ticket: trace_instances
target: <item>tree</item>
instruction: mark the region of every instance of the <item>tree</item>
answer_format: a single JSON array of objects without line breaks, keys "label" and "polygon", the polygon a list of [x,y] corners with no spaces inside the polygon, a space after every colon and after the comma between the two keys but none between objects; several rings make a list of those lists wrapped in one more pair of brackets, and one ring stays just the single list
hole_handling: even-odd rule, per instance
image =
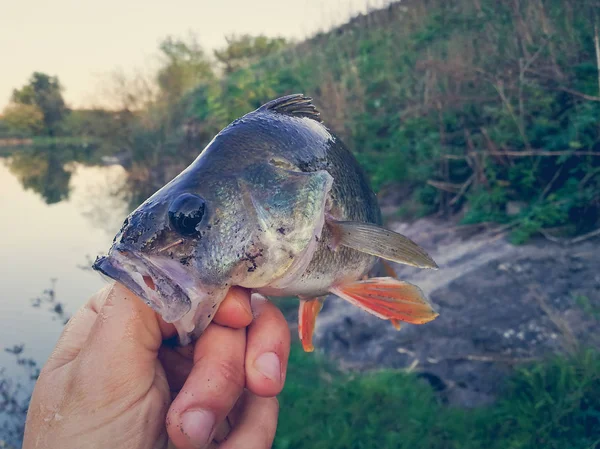
[{"label": "tree", "polygon": [[183,95],[200,84],[201,82],[210,80],[214,78],[214,74],[210,62],[195,36],[191,35],[187,40],[179,39],[168,37],[162,41],[159,47],[163,57],[164,62],[157,75],[157,82],[159,86],[162,99],[167,101],[168,104],[173,104],[183,97]]},{"label": "tree", "polygon": [[122,70],[116,70],[110,74],[104,88],[103,96],[108,102],[108,106],[104,105],[103,109],[115,109],[121,111],[139,112],[147,109],[156,101],[158,92],[154,73],[148,74],[141,71],[137,71],[133,73],[127,73]]},{"label": "tree", "polygon": [[67,109],[62,96],[62,87],[57,77],[52,77],[46,74],[39,72],[35,72],[31,77],[28,83],[20,89],[14,89],[12,96],[12,102],[20,105],[35,106],[40,110],[43,115],[43,122],[48,134],[53,135],[55,134],[59,125],[66,113]]},{"label": "tree", "polygon": [[11,103],[3,110],[3,119],[10,130],[17,132],[34,135],[42,133],[44,129],[44,115],[38,106],[33,104],[27,104]]},{"label": "tree", "polygon": [[262,35],[256,36],[246,35],[239,36],[233,35],[226,37],[227,45],[224,49],[214,51],[215,57],[225,66],[223,70],[228,74],[245,67],[262,58],[280,50],[288,44],[284,38],[270,38]]}]

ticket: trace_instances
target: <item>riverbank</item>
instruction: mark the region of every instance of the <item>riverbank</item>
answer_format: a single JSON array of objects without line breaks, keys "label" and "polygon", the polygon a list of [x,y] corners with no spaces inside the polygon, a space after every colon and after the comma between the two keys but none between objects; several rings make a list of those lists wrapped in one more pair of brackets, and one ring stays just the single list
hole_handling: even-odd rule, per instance
[{"label": "riverbank", "polygon": [[391,223],[390,228],[409,236],[428,250],[440,267],[438,271],[422,270],[396,265],[395,270],[399,278],[421,286],[441,314],[435,321],[422,326],[404,325],[401,332],[337,298],[328,298],[318,320],[315,344],[325,354],[345,369],[362,371],[386,368],[410,370],[428,379],[449,404],[470,407],[488,404],[496,400],[507,377],[520,365],[558,355],[571,354],[585,347],[600,348],[600,275],[597,269],[600,264],[599,238],[593,238],[569,244],[561,244],[538,238],[527,245],[513,246],[499,227],[484,230],[462,226],[447,220],[425,218],[410,224],[399,222]]},{"label": "riverbank", "polygon": [[[320,449],[343,449],[353,447],[453,449],[508,448],[548,448],[593,449],[600,445],[600,276],[596,268],[600,265],[599,238],[592,236],[566,245],[538,238],[526,245],[516,246],[509,243],[506,227],[459,226],[456,221],[430,217],[408,223],[390,219],[387,226],[423,244],[441,267],[436,271],[394,265],[398,277],[421,286],[441,315],[423,327],[404,324],[400,331],[336,297],[328,297],[317,321],[314,353],[303,354],[298,340],[294,342],[286,387],[280,398],[281,416],[275,448],[300,449],[308,446]],[[283,300],[283,305],[294,337],[297,333],[297,300]]]}]

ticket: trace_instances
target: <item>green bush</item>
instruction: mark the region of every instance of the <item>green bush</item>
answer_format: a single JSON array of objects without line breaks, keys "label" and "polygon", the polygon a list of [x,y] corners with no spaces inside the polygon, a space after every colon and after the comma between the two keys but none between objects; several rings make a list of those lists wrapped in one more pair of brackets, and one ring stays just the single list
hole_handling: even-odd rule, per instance
[{"label": "green bush", "polygon": [[286,386],[280,398],[281,414],[274,449],[312,448],[317,449],[397,449],[406,448],[451,449],[563,448],[576,449],[592,449],[600,446],[600,357],[597,352],[587,351],[571,357],[556,358],[519,369],[507,384],[498,402],[490,407],[467,410],[444,406],[435,395],[430,386],[412,374],[390,371],[384,371],[356,376],[335,371],[314,355],[300,353],[296,345],[291,357]]}]

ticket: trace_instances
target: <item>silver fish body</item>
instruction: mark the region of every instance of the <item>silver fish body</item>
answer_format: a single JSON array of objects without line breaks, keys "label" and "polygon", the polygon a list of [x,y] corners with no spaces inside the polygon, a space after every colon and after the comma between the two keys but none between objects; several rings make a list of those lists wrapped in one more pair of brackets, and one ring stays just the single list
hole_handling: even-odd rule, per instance
[{"label": "silver fish body", "polygon": [[213,139],[191,165],[132,212],[117,235],[107,257],[97,259],[93,268],[124,284],[141,297],[168,322],[175,322],[182,344],[198,336],[211,321],[216,309],[231,286],[238,285],[267,295],[282,296],[318,297],[327,293],[332,286],[355,281],[369,271],[376,261],[375,255],[341,245],[335,231],[327,222],[354,222],[381,225],[381,212],[367,178],[354,157],[339,139],[321,123],[318,113],[308,97],[291,95],[270,102],[230,124]]}]

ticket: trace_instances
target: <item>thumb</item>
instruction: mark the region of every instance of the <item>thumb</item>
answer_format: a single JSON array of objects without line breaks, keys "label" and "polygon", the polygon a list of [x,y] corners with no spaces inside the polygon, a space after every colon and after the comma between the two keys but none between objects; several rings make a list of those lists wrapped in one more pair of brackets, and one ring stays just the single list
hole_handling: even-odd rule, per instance
[{"label": "thumb", "polygon": [[109,391],[119,394],[115,389],[124,388],[123,394],[127,394],[132,385],[148,386],[144,379],[151,383],[154,379],[158,351],[163,339],[159,320],[155,312],[129,290],[117,282],[109,291],[104,303],[101,307],[78,357],[78,366],[83,372],[81,378],[94,383],[98,392],[107,391],[102,386],[107,387]]}]

